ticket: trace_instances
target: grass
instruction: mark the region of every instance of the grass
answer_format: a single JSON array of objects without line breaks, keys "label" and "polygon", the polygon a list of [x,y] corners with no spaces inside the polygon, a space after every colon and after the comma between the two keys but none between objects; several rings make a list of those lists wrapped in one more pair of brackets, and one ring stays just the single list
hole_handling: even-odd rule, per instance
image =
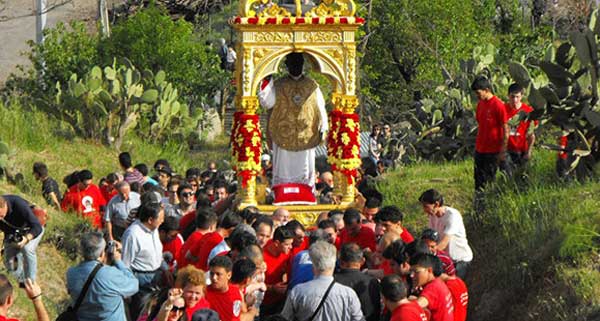
[{"label": "grass", "polygon": [[[474,214],[472,201],[473,197],[472,160],[467,160],[440,164],[426,162],[399,168],[386,174],[377,184],[385,197],[384,203],[397,205],[405,212],[405,224],[416,236],[427,225],[427,219],[416,199],[425,189],[436,188],[443,193],[447,204],[456,208],[463,214],[475,256],[468,279],[471,301],[469,308],[469,320],[553,320],[592,319],[600,313],[600,258],[598,254],[600,246],[600,197],[600,184],[594,181],[584,184],[558,181],[554,175],[555,153],[538,150],[528,172],[530,177],[528,186],[518,186],[499,177],[499,183],[486,192],[487,212]],[[118,152],[96,143],[70,137],[69,131],[37,112],[26,112],[19,105],[0,106],[0,140],[7,142],[15,151],[11,166],[24,174],[25,184],[19,188],[0,182],[0,193],[16,193],[40,204],[44,204],[39,192],[39,182],[34,182],[31,172],[32,162],[41,160],[47,163],[53,176],[58,179],[75,169],[90,168],[98,177],[119,170],[117,160]],[[39,252],[39,280],[46,294],[44,299],[53,319],[61,311],[68,300],[65,288],[65,273],[67,268],[77,263],[75,252],[79,235],[88,228],[81,220],[70,214],[50,211],[51,218]],[[203,167],[208,160],[215,160],[226,164],[228,138],[222,137],[216,142],[204,145],[199,152],[189,153],[177,144],[162,146],[147,144],[138,139],[129,139],[122,148],[131,152],[135,162],[145,162],[150,165],[158,158],[168,158],[180,172],[191,166]],[[33,309],[21,290],[19,294],[12,315],[24,319],[32,319]]]}]

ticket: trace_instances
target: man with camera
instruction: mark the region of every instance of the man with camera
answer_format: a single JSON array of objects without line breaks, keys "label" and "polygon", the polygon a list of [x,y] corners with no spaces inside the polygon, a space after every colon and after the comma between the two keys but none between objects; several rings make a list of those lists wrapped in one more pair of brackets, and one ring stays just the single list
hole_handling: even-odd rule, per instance
[{"label": "man with camera", "polygon": [[37,269],[37,261],[36,250],[43,234],[43,228],[38,219],[31,210],[29,203],[19,196],[13,195],[0,196],[0,230],[4,232],[3,253],[4,263],[8,270],[16,276],[22,288],[26,279],[28,278],[35,281]]},{"label": "man with camera", "polygon": [[[123,299],[131,296],[138,292],[138,281],[130,269],[125,266],[121,259],[121,248],[118,242],[112,241],[107,245],[102,233],[96,232],[91,232],[83,235],[80,243],[81,251],[84,261],[67,271],[67,289],[74,303],[80,295],[88,278],[93,278],[89,287],[83,295],[83,300],[76,311],[77,316],[80,321],[88,320],[92,321],[127,321]],[[91,275],[99,264],[100,266],[95,275],[91,277]]]}]

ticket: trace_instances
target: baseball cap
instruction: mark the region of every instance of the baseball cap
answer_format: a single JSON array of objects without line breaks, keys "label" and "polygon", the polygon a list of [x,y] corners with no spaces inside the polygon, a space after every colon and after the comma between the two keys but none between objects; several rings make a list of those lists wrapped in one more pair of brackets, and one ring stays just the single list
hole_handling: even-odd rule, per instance
[{"label": "baseball cap", "polygon": [[429,228],[428,228],[424,230],[421,235],[421,239],[435,241],[435,242],[439,242],[439,233],[433,229]]}]

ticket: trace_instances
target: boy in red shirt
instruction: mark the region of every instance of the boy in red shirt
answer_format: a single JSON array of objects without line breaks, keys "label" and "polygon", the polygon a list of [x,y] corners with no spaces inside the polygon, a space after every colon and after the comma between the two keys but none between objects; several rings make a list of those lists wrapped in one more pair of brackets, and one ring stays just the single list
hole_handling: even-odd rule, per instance
[{"label": "boy in red shirt", "polygon": [[478,191],[482,190],[486,184],[494,180],[499,164],[505,160],[509,131],[507,122],[506,109],[503,102],[493,94],[491,82],[486,77],[480,76],[475,79],[471,86],[479,101],[477,105],[476,114],[476,118],[478,125],[478,130],[476,139],[474,163],[474,168],[475,190]]},{"label": "boy in red shirt", "polygon": [[339,243],[342,245],[346,243],[356,243],[364,250],[369,249],[366,251],[375,252],[376,250],[375,232],[371,229],[361,224],[361,214],[357,209],[349,208],[344,213],[343,220],[345,226],[340,235],[341,242]]},{"label": "boy in red shirt", "polygon": [[199,261],[197,257],[193,256],[192,251],[200,248],[200,241],[205,234],[214,232],[217,222],[217,216],[212,210],[204,209],[199,209],[195,218],[196,229],[188,238],[181,247],[178,259],[180,267],[184,267],[189,264],[193,264]]},{"label": "boy in red shirt", "polygon": [[285,302],[285,295],[287,288],[287,280],[283,278],[286,274],[293,242],[294,236],[286,226],[281,226],[276,228],[271,242],[267,244],[263,250],[263,258],[267,268],[265,274],[265,282],[267,288],[261,308],[261,316],[279,313],[282,309]]},{"label": "boy in red shirt", "polygon": [[467,317],[467,313],[468,301],[469,300],[467,287],[463,280],[456,276],[443,274],[442,278],[445,282],[452,296],[454,308],[454,321],[466,321]]},{"label": "boy in red shirt", "polygon": [[79,182],[71,187],[65,195],[61,203],[61,209],[65,212],[72,210],[90,221],[93,227],[98,229],[102,229],[102,219],[101,210],[107,203],[97,185],[93,184],[92,180],[93,178],[92,172],[88,170],[83,170],[76,174]]},{"label": "boy in red shirt", "polygon": [[[182,236],[178,232],[178,223],[176,217],[168,217],[164,219],[164,221],[159,227],[159,235],[161,242],[163,246],[163,257],[165,257],[165,261],[169,264],[169,269],[173,272],[179,263],[179,254],[182,246],[184,242]],[[171,260],[167,259],[167,255],[170,255],[170,259]]]},{"label": "boy in red shirt", "polygon": [[231,212],[226,212],[221,218],[216,230],[214,232],[205,234],[200,240],[197,247],[190,250],[191,256],[197,260],[193,264],[200,269],[204,271],[208,271],[208,259],[212,249],[220,243],[232,233],[236,226],[242,222],[242,218],[238,214]]},{"label": "boy in red shirt", "polygon": [[442,274],[442,269],[440,260],[435,255],[429,254],[419,254],[411,259],[411,274],[414,286],[423,288],[416,301],[422,308],[426,308],[431,311],[431,321],[454,321],[454,307],[451,293],[443,280],[438,277]]},{"label": "boy in red shirt", "polygon": [[[509,135],[507,147],[508,153],[510,157],[510,161],[515,168],[525,165],[532,155],[532,148],[535,141],[535,136],[534,132],[535,126],[531,126],[531,120],[522,120],[522,114],[529,114],[534,109],[521,101],[523,96],[524,88],[514,82],[508,87],[509,101],[505,104],[509,128]],[[538,125],[536,120],[533,125]]]},{"label": "boy in red shirt", "polygon": [[406,285],[400,276],[391,274],[383,278],[381,282],[381,290],[385,307],[392,313],[390,321],[428,321],[429,319],[426,312],[423,309],[416,301],[409,301],[407,298],[408,291]]},{"label": "boy in red shirt", "polygon": [[216,256],[211,260],[209,265],[210,273],[211,285],[207,287],[206,294],[206,300],[210,303],[210,307],[218,313],[221,321],[236,321],[240,320],[242,315],[247,316],[251,319],[256,315],[256,310],[252,307],[248,310],[243,300],[242,295],[238,287],[229,283],[232,276],[232,270],[233,264],[230,258],[226,256]]},{"label": "boy in red shirt", "polygon": [[397,234],[402,240],[406,245],[414,241],[414,238],[408,230],[403,227],[403,214],[398,207],[394,206],[384,206],[375,217],[376,223],[381,226],[383,233],[390,232]]}]

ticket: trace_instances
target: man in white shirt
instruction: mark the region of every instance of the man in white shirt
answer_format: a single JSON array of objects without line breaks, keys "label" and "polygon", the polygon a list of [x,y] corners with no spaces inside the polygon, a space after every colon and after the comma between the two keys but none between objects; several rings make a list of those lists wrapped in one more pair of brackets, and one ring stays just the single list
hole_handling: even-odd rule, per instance
[{"label": "man in white shirt", "polygon": [[438,250],[446,251],[452,259],[455,265],[457,276],[464,280],[467,274],[468,266],[473,258],[473,253],[468,243],[465,226],[461,215],[459,211],[449,206],[444,206],[443,196],[436,189],[431,189],[424,192],[419,198],[425,212],[429,217],[429,227],[437,231],[440,236],[440,240],[437,246]]},{"label": "man in white shirt", "polygon": [[164,219],[164,208],[158,203],[148,203],[141,206],[138,212],[138,219],[131,224],[123,234],[122,259],[125,266],[131,269],[138,280],[140,291],[132,298],[131,307],[131,315],[135,321],[142,307],[142,297],[151,290],[151,287],[156,284],[160,277],[161,273],[161,265],[163,261],[162,252],[162,245],[158,230]]}]

